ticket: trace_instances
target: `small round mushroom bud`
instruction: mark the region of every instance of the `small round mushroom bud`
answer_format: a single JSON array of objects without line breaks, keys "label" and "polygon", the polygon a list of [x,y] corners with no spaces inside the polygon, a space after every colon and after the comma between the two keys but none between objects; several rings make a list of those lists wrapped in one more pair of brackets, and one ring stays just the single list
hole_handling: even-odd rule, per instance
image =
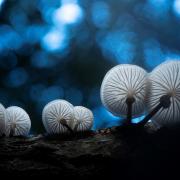
[{"label": "small round mushroom bud", "polygon": [[148,85],[147,80],[147,74],[145,70],[138,66],[134,65],[125,64],[123,65],[118,65],[111,69],[105,76],[102,83],[101,88],[101,100],[103,104],[110,112],[116,116],[127,116],[127,124],[131,124],[131,118],[140,116],[144,111],[145,107],[146,90]]},{"label": "small round mushroom bud", "polygon": [[68,102],[64,100],[54,100],[46,105],[43,110],[42,116],[42,120],[45,128],[48,134],[60,134],[72,132],[70,133],[74,132],[73,131],[71,127],[73,122],[73,105]]},{"label": "small round mushroom bud", "polygon": [[86,108],[82,106],[78,106],[74,107],[74,126],[73,130],[77,132],[82,132],[90,130],[93,124],[93,119],[94,119],[92,111],[87,108]]},{"label": "small round mushroom bud", "polygon": [[0,105],[0,135],[1,137],[4,133],[5,135],[5,127],[7,115],[6,117],[6,111],[3,105],[1,103]]},{"label": "small round mushroom bud", "polygon": [[171,126],[180,123],[180,61],[166,61],[160,65],[155,68],[150,74],[149,79],[151,83],[150,92],[149,96],[148,97],[148,111],[150,112],[145,121],[150,120],[148,119],[152,118],[152,122],[154,121],[161,126]]},{"label": "small round mushroom bud", "polygon": [[27,136],[30,130],[31,126],[31,121],[29,116],[22,108],[15,106],[11,106],[6,109],[7,115],[6,132],[6,136]]}]

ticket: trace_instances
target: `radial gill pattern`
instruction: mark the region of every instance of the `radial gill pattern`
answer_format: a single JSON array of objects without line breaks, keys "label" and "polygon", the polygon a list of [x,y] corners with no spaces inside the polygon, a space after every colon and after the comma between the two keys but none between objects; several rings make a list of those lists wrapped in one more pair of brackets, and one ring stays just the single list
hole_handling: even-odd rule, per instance
[{"label": "radial gill pattern", "polygon": [[46,130],[49,134],[55,134],[68,133],[69,131],[67,127],[63,124],[67,124],[70,128],[72,126],[73,120],[73,105],[68,102],[64,100],[54,100],[46,105],[44,108],[42,115],[42,119],[44,126]]},{"label": "radial gill pattern", "polygon": [[90,130],[93,124],[93,118],[94,120],[93,113],[91,112],[92,111],[84,107],[80,106],[76,106],[75,108],[74,106],[74,131],[81,132]]},{"label": "radial gill pattern", "polygon": [[55,103],[59,103],[58,102],[62,103],[65,102],[63,103],[68,104],[72,109],[73,107],[73,105],[67,101],[66,101],[62,99],[56,99],[50,102],[45,106],[43,110],[42,121],[45,128],[48,133],[49,126],[48,128],[48,125],[47,120],[44,116],[44,112],[48,111],[47,110],[47,108],[48,108]]},{"label": "radial gill pattern", "polygon": [[159,102],[160,98],[164,95],[170,95],[170,99],[171,103],[169,108],[165,109],[161,108],[159,112],[153,117],[153,120],[157,123],[162,126],[168,126],[180,123],[180,61],[168,61],[164,63],[163,63],[155,68],[150,74],[149,78],[151,83],[151,87],[150,92],[148,99],[148,110],[151,111]]},{"label": "radial gill pattern", "polygon": [[111,69],[105,76],[102,83],[101,88],[101,100],[104,106],[111,112],[115,115],[118,116],[126,116],[127,112],[127,108],[126,99],[132,97],[136,100],[133,104],[132,111],[132,117],[136,117],[140,115],[144,112],[145,105],[146,91],[148,83],[147,82],[147,74],[145,70],[138,66],[134,65],[125,64],[123,65],[118,65]]},{"label": "radial gill pattern", "polygon": [[1,103],[0,105],[0,135],[1,137],[4,133],[5,135],[5,131],[6,117],[6,111],[3,105]]},{"label": "radial gill pattern", "polygon": [[9,136],[9,135],[14,136],[27,136],[30,130],[31,126],[31,122],[28,114],[21,108],[16,106],[13,106],[6,109],[7,113],[7,117],[6,130],[6,135]]}]

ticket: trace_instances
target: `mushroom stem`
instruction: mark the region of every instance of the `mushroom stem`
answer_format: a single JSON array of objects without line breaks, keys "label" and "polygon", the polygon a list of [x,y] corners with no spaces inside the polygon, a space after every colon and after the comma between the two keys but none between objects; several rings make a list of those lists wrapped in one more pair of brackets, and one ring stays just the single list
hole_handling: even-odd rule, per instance
[{"label": "mushroom stem", "polygon": [[169,107],[171,103],[170,99],[171,97],[168,93],[167,95],[163,95],[160,99],[160,101],[158,105],[145,117],[142,121],[138,123],[138,127],[140,124],[140,126],[144,126],[161,108],[165,108],[163,109],[169,108]]},{"label": "mushroom stem", "polygon": [[11,124],[10,132],[9,136],[12,137],[13,137],[15,133],[15,130],[16,124],[14,123]]},{"label": "mushroom stem", "polygon": [[9,137],[13,137],[14,133],[14,129],[11,129],[10,132]]},{"label": "mushroom stem", "polygon": [[74,128],[74,131],[77,131],[78,126],[80,123],[81,122],[77,122]]},{"label": "mushroom stem", "polygon": [[63,125],[68,129],[71,134],[75,133],[74,132],[67,124]]},{"label": "mushroom stem", "polygon": [[131,124],[132,116],[132,106],[135,101],[134,97],[128,97],[126,100],[127,108],[127,112],[126,125],[130,125]]},{"label": "mushroom stem", "polygon": [[68,129],[71,134],[73,134],[75,132],[71,129],[73,128],[70,128],[65,119],[61,119],[60,122],[60,123]]}]

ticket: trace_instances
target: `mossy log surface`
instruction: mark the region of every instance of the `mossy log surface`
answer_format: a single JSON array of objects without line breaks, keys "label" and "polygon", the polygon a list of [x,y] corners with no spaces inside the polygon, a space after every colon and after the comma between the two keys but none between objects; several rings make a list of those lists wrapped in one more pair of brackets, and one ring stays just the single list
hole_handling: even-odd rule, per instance
[{"label": "mossy log surface", "polygon": [[89,132],[85,134],[73,135],[73,137],[49,137],[41,135],[25,138],[20,137],[4,138],[0,138],[0,174],[8,176],[55,176],[59,176],[61,179],[69,177],[73,178],[78,177],[83,179],[98,178],[119,179],[120,177],[132,179],[143,178],[150,179],[160,177],[174,176],[179,174],[180,162],[180,130],[178,129],[171,130],[163,129],[157,131],[150,125],[143,129],[126,127],[112,127],[114,128],[100,130],[96,132]]}]

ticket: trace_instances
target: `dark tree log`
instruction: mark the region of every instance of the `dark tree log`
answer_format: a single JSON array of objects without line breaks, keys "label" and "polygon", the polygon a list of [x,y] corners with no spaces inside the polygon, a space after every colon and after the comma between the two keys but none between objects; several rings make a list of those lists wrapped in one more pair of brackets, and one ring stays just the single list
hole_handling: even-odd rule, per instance
[{"label": "dark tree log", "polygon": [[165,177],[179,174],[180,155],[180,133],[179,129],[169,130],[165,129],[157,130],[151,124],[143,129],[139,129],[136,127],[116,127],[100,130],[97,132],[89,132],[86,134],[80,135],[80,134],[75,137],[48,137],[40,135],[38,136],[27,138],[18,138],[14,137],[10,138],[0,138],[0,174],[8,176],[27,176],[31,177],[40,176],[59,176],[61,179],[70,177],[73,178],[77,177],[85,179],[95,178],[114,179],[127,178],[125,179],[150,178]]}]

